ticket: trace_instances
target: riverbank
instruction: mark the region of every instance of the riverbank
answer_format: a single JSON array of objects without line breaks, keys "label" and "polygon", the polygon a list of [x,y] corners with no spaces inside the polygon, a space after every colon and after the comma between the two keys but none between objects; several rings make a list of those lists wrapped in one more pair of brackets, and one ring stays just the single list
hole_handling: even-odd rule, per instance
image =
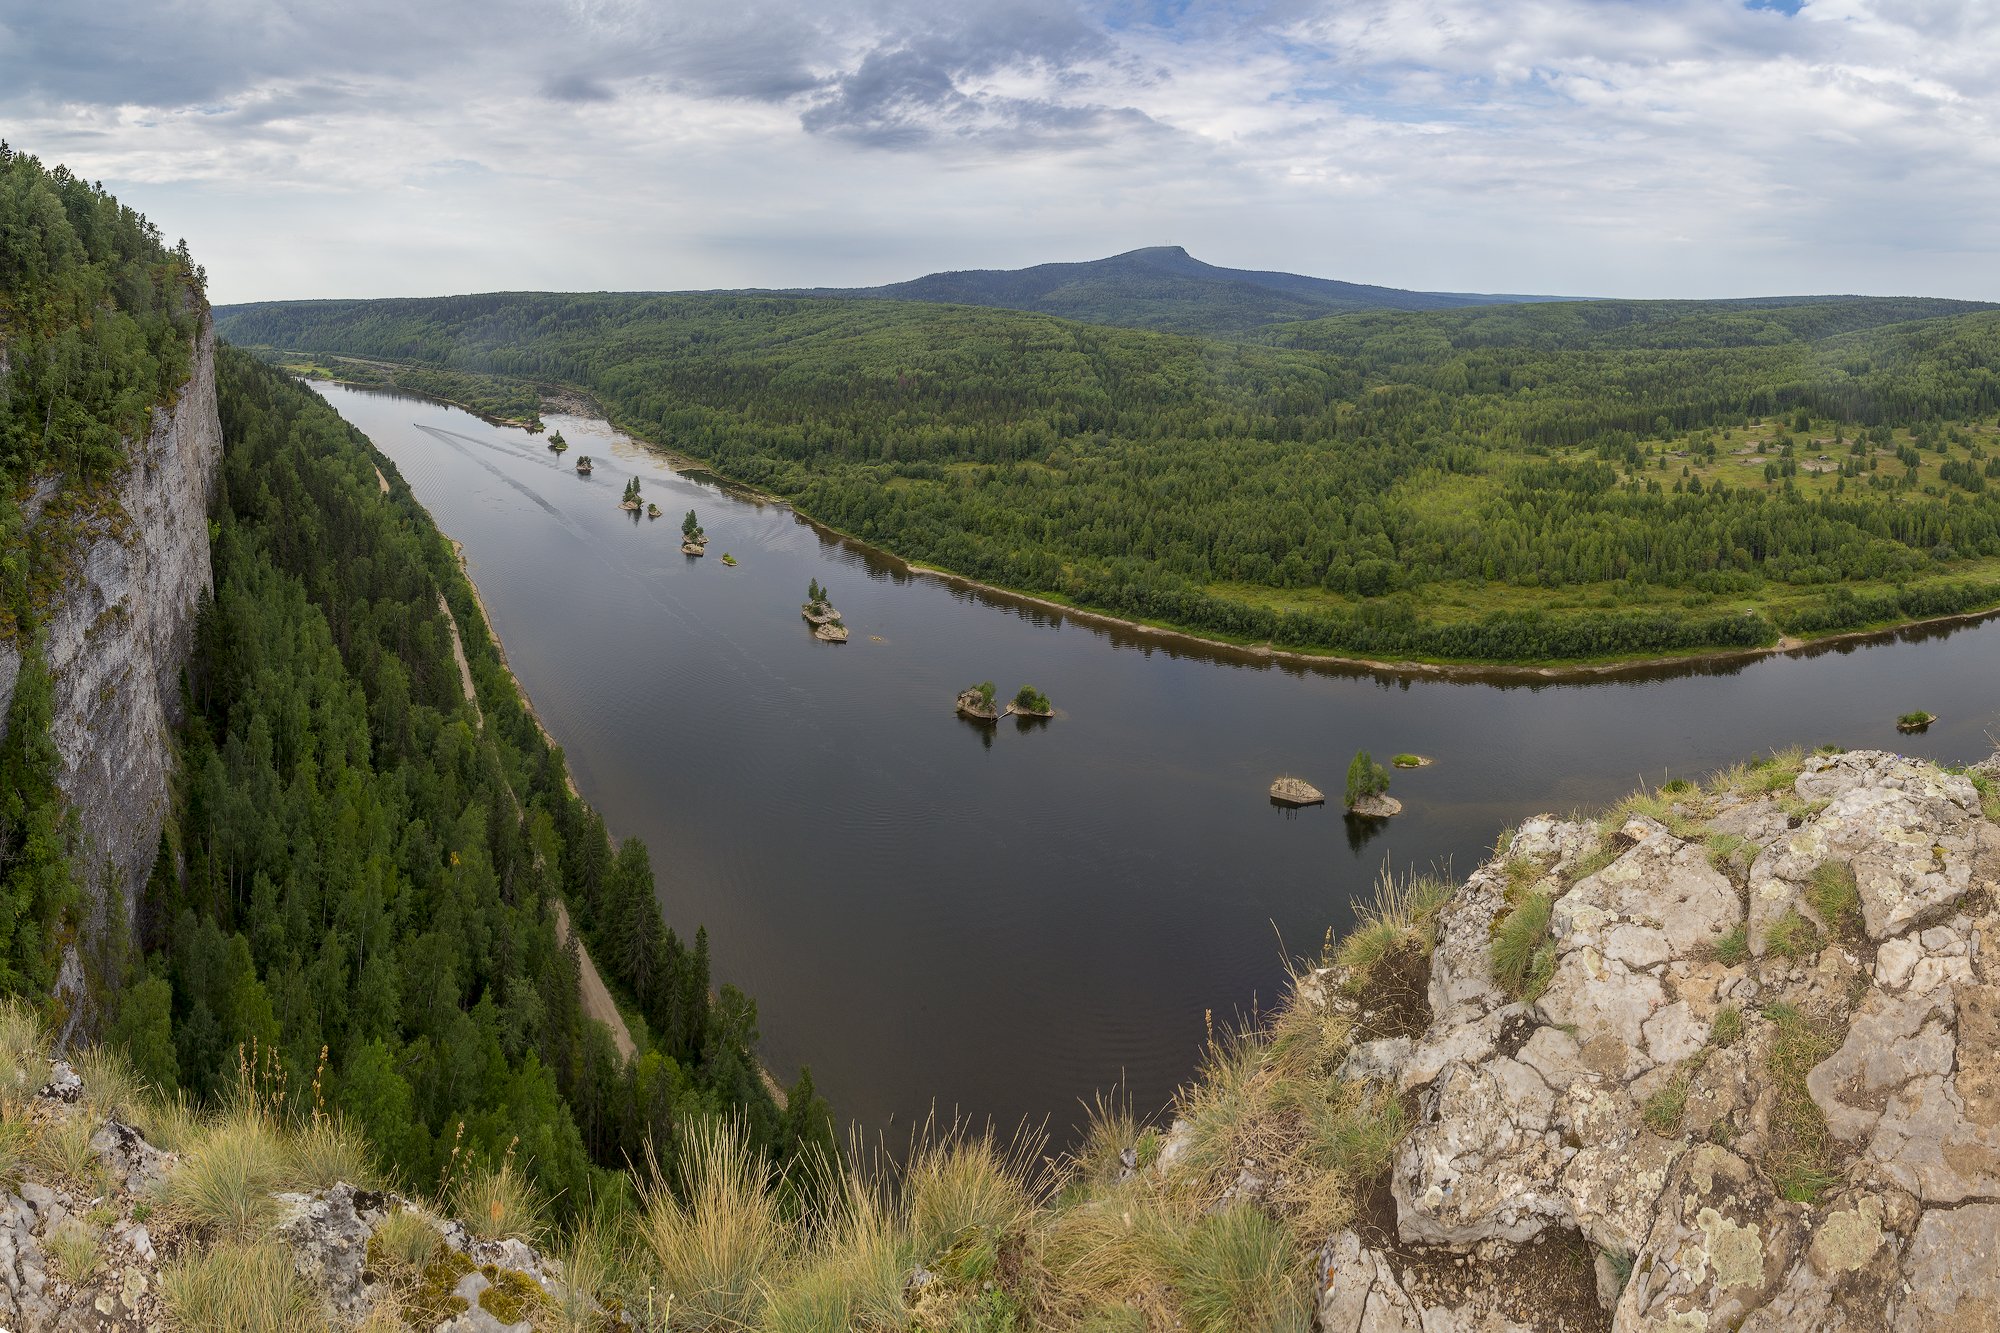
[{"label": "riverbank", "polygon": [[[1270,643],[1233,638],[1170,623],[1129,617],[1085,606],[1045,593],[1032,593],[916,562],[818,519],[787,497],[728,476],[703,460],[655,440],[574,385],[531,384],[543,398],[543,410],[597,417],[633,442],[664,457],[680,471],[713,482],[736,495],[784,507],[822,533],[923,576],[990,596],[1068,615],[1081,621],[1192,648],[1246,655],[1249,659],[1447,679],[1550,681],[1611,679],[1623,675],[1681,668],[1695,670],[1746,663],[1766,656],[1825,646],[1883,640],[1905,630],[1977,622],[2000,615],[2000,602],[1968,611],[1912,620],[1887,620],[1818,635],[1779,637],[1773,644],[1731,649],[1697,648],[1651,656],[1507,662],[1472,659],[1380,658],[1328,650],[1279,648]],[[391,384],[389,389],[465,410],[494,425],[527,426],[518,419],[493,417],[478,406]],[[354,361],[393,372],[398,363],[350,357]],[[378,384],[351,383],[361,390],[385,388]]]},{"label": "riverbank", "polygon": [[1228,638],[1166,623],[1116,615],[1045,594],[1029,593],[912,560],[814,517],[789,498],[725,475],[703,460],[647,437],[585,397],[572,397],[567,403],[592,407],[608,425],[642,447],[662,456],[680,472],[714,483],[733,494],[789,510],[816,531],[911,573],[998,600],[1057,613],[1084,623],[1149,637],[1167,645],[1264,661],[1375,672],[1393,676],[1492,681],[1588,681],[1677,669],[1695,670],[1744,664],[1769,656],[1885,641],[1908,630],[1977,623],[2000,615],[2000,603],[1970,611],[1913,620],[1893,620],[1816,635],[1782,635],[1772,644],[1736,649],[1699,648],[1656,656],[1523,663],[1381,658],[1306,649],[1279,648],[1269,643]]}]

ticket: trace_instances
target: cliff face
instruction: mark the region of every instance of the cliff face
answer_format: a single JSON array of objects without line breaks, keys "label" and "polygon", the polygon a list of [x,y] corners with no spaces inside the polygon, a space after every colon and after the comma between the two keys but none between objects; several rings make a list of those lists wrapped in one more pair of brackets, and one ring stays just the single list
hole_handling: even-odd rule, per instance
[{"label": "cliff face", "polygon": [[[45,657],[54,682],[54,738],[62,760],[59,786],[77,812],[83,837],[82,871],[96,902],[115,884],[129,913],[154,859],[168,795],[171,727],[180,718],[179,676],[191,650],[196,613],[213,588],[206,517],[222,445],[215,390],[213,334],[205,324],[198,337],[191,379],[172,406],[156,409],[147,437],[127,442],[129,461],[110,489],[116,504],[89,502],[73,507],[58,500],[53,482],[44,483],[24,507],[29,524],[63,528],[52,540],[65,577],[45,615]],[[0,645],[0,719],[12,697],[21,662],[17,645]],[[74,985],[73,965],[64,972]]]}]

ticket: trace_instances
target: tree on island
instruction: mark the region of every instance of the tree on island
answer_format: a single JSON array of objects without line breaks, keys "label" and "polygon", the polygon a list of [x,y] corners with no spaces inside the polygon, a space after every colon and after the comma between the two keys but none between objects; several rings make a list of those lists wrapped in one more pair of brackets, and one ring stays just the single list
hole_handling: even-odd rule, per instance
[{"label": "tree on island", "polygon": [[808,605],[815,609],[822,607],[826,602],[828,594],[827,590],[814,579],[809,581],[808,598]]},{"label": "tree on island", "polygon": [[994,706],[997,693],[997,689],[994,683],[989,680],[980,684],[977,688],[981,697],[982,705],[990,711]]},{"label": "tree on island", "polygon": [[636,505],[640,497],[640,482],[636,476],[629,479],[624,491],[624,503]]},{"label": "tree on island", "polygon": [[1024,711],[1036,713],[1046,713],[1052,711],[1052,707],[1047,696],[1031,685],[1023,684],[1012,701],[1015,706]]},{"label": "tree on island", "polygon": [[567,445],[560,431],[555,431],[550,436],[547,446],[559,454],[566,450]]},{"label": "tree on island", "polygon": [[683,521],[682,528],[684,539],[692,541],[704,535],[695,510],[691,508],[686,514]]},{"label": "tree on island", "polygon": [[1389,774],[1386,768],[1374,760],[1366,750],[1359,750],[1351,761],[1346,778],[1346,805],[1351,808],[1364,800],[1385,794],[1389,786]]}]

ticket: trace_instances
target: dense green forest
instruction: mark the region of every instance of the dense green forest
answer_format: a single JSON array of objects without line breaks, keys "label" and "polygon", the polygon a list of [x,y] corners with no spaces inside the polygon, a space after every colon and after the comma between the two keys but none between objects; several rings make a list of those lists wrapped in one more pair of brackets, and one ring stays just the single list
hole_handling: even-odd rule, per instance
[{"label": "dense green forest", "polygon": [[[681,1127],[723,1118],[782,1164],[831,1152],[831,1118],[806,1073],[781,1103],[758,1070],[756,1005],[728,984],[711,993],[706,933],[682,941],[663,921],[647,848],[610,839],[599,817],[570,791],[563,759],[527,713],[448,544],[385,460],[316,395],[243,353],[221,349],[216,378],[224,448],[209,525],[215,584],[184,679],[187,722],[176,739],[179,772],[157,862],[127,939],[122,904],[97,913],[78,876],[80,829],[58,786],[51,678],[43,662],[36,590],[59,596],[60,554],[50,544],[66,513],[116,513],[116,471],[127,441],[186,383],[206,309],[200,272],[143,218],[68,173],[7,152],[0,164],[0,435],[3,445],[8,627],[23,655],[0,748],[0,988],[47,1007],[62,946],[80,941],[103,1006],[103,1031],[159,1089],[212,1103],[236,1090],[246,1070],[298,1106],[324,1105],[361,1125],[394,1177],[423,1188],[449,1172],[511,1158],[561,1214],[627,1198],[625,1168],[654,1153],[671,1174]],[[627,1061],[579,1006],[577,948],[558,942],[556,904],[564,902],[625,1013],[637,1050]],[[61,483],[32,526],[17,507],[30,476]],[[468,701],[452,646],[458,626],[478,697]]]},{"label": "dense green forest", "polygon": [[98,477],[121,457],[121,440],[144,430],[150,410],[186,380],[191,338],[202,313],[205,276],[182,248],[169,249],[151,222],[61,166],[52,169],[0,142],[0,489],[11,492],[22,473],[44,463],[58,463],[72,478]]},{"label": "dense green forest", "polygon": [[809,515],[923,563],[1095,609],[1283,647],[1397,658],[1523,661],[1626,657],[1767,644],[1779,638],[2000,605],[2000,432],[2000,311],[1955,301],[1880,299],[1512,305],[1440,312],[1367,312],[1272,327],[1256,343],[1205,341],[971,307],[757,297],[496,294],[442,299],[268,304],[222,311],[221,326],[236,341],[582,388],[626,427],[795,501]]},{"label": "dense green forest", "polygon": [[[676,1123],[731,1116],[779,1159],[831,1146],[829,1120],[806,1075],[782,1112],[757,1077],[755,1004],[727,984],[711,1001],[705,935],[684,943],[662,921],[646,847],[630,839],[614,849],[599,818],[568,791],[562,762],[522,706],[447,543],[399,480],[382,494],[372,447],[316,396],[243,354],[224,350],[218,378],[226,447],[213,546],[217,587],[191,668],[180,799],[140,916],[146,955],[112,1029],[152,1080],[211,1098],[233,1080],[241,1050],[276,1050],[293,1088],[305,1089],[325,1053],[329,1103],[353,1117],[404,1180],[434,1181],[455,1152],[495,1162],[513,1146],[547,1196],[583,1207],[649,1149],[670,1160]],[[567,899],[592,950],[627,1001],[640,1053],[621,1063],[604,1028],[579,1010],[576,956],[558,944],[552,908]],[[441,598],[463,628],[479,706],[464,698]]]}]

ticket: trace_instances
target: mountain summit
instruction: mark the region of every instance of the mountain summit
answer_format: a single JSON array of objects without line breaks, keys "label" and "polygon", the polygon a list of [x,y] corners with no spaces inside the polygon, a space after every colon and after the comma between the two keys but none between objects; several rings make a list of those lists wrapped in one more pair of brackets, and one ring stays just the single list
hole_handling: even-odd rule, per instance
[{"label": "mountain summit", "polygon": [[1421,292],[1279,272],[1225,268],[1199,261],[1178,245],[1143,248],[1092,261],[1042,264],[1022,269],[947,271],[874,288],[810,290],[810,296],[965,304],[1028,310],[1096,323],[1204,334],[1238,333],[1274,323],[1369,309],[1415,311],[1565,299],[1560,297]]}]

